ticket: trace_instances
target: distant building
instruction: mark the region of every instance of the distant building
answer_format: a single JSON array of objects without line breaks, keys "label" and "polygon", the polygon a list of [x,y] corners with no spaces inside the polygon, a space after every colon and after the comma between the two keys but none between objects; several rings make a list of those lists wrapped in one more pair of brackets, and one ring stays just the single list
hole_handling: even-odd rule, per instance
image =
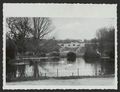
[{"label": "distant building", "polygon": [[[84,53],[84,49],[83,48],[85,47],[85,43],[81,41],[76,40],[76,41],[62,42],[58,43],[58,45],[62,48],[59,49],[60,53],[64,56],[69,52],[73,52],[77,54],[77,57],[79,55],[83,55]],[[82,50],[83,50],[83,51],[82,52]]]},{"label": "distant building", "polygon": [[64,47],[73,48],[80,47],[84,47],[85,45],[85,43],[80,41],[73,41],[75,42],[72,41],[70,42],[62,43],[58,43],[59,46]]}]

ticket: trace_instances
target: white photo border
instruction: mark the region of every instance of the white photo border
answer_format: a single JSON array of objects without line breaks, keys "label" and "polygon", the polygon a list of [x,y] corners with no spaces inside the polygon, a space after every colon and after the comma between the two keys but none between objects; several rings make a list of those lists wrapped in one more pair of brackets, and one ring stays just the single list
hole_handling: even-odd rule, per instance
[{"label": "white photo border", "polygon": [[[44,4],[45,3],[41,4],[37,3],[38,4],[27,4],[11,3],[4,3],[3,6],[3,89],[38,89],[117,89],[117,83],[118,85],[117,76],[117,53],[118,55],[117,50],[117,4],[64,4],[56,4],[52,3]],[[43,85],[44,86],[36,85],[7,85],[6,82],[6,47],[6,17],[83,17],[88,18],[86,17],[94,18],[92,17],[105,18],[115,18],[115,53],[115,85],[113,86],[64,86],[59,86],[53,85],[49,86]],[[92,7],[92,13],[89,12],[91,11],[86,11],[91,7]],[[39,10],[39,12],[36,11]],[[107,12],[107,13],[105,12],[106,10]],[[80,12],[77,11],[79,10]]]}]

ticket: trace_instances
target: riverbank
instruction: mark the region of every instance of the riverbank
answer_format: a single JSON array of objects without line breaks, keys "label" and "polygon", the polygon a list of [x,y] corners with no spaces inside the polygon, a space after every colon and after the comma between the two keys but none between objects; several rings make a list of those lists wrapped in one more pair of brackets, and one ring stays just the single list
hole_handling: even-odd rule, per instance
[{"label": "riverbank", "polygon": [[19,82],[23,81],[21,82],[26,81],[30,81],[43,80],[55,79],[58,80],[65,80],[74,79],[78,79],[91,78],[114,78],[114,75],[102,75],[98,76],[65,76],[59,77],[61,76],[56,77],[58,76],[54,77],[42,76],[36,78],[34,77],[28,77],[14,78],[10,79],[12,80],[6,81],[9,82]]}]

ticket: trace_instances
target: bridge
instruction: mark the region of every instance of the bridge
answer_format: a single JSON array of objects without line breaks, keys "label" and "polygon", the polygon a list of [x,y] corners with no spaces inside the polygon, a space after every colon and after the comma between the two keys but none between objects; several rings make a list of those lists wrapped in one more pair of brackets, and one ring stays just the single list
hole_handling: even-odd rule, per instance
[{"label": "bridge", "polygon": [[[85,46],[87,45],[92,47],[94,45],[98,43],[92,43],[88,42],[90,43],[86,42],[88,43],[69,43],[68,45],[68,43],[63,46],[62,45],[60,49],[59,49],[61,57],[62,56],[68,56],[66,55],[70,52],[74,52],[72,53],[76,54],[76,56],[83,56],[85,53]],[[96,52],[97,53],[98,53],[97,49]],[[71,45],[72,45],[72,46],[71,47]]]},{"label": "bridge", "polygon": [[76,54],[76,56],[83,56],[85,52],[85,47],[77,47],[73,48],[64,47],[60,48],[60,55],[63,56],[68,56],[66,55],[70,52],[74,52],[72,53]]}]

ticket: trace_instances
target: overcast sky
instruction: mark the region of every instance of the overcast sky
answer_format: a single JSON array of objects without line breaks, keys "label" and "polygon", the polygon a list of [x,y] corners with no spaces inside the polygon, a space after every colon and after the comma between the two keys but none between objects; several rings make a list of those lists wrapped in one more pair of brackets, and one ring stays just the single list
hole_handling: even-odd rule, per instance
[{"label": "overcast sky", "polygon": [[[117,15],[116,8],[117,4],[4,4],[3,6],[4,10],[3,8],[4,21],[6,17],[50,17],[52,20],[55,27],[54,31],[53,31],[46,37],[50,38],[54,36],[57,39],[90,39],[95,37],[96,31],[100,29],[100,28],[114,26],[116,23],[116,19],[114,19]],[[5,25],[5,22],[3,22],[4,24]],[[5,26],[4,28],[5,31]]]},{"label": "overcast sky", "polygon": [[55,27],[54,31],[49,35],[56,37],[54,38],[59,39],[83,39],[81,40],[86,39],[90,39],[95,37],[96,35],[96,31],[100,29],[101,28],[106,27],[110,27],[115,25],[115,19],[113,18],[52,18],[53,24]]}]

